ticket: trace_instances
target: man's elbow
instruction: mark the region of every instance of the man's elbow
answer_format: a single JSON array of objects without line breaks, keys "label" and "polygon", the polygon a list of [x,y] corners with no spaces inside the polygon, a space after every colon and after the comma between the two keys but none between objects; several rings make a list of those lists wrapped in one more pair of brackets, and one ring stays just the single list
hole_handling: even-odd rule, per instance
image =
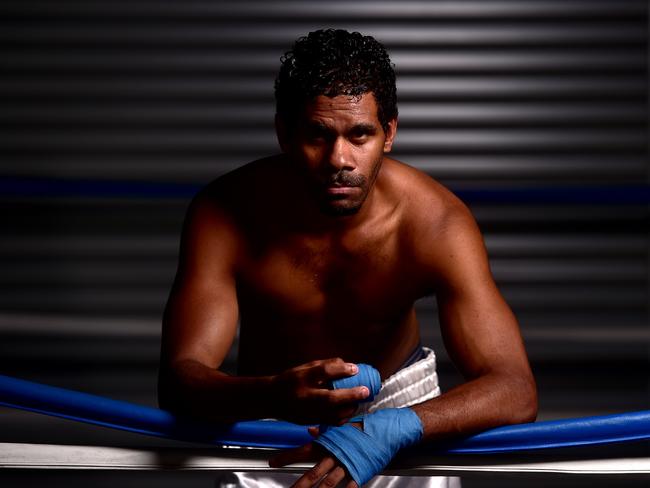
[{"label": "man's elbow", "polygon": [[516,380],[511,382],[512,387],[511,396],[513,408],[511,410],[511,423],[514,424],[535,422],[538,411],[538,400],[536,383],[532,374],[518,375]]},{"label": "man's elbow", "polygon": [[158,407],[163,410],[174,412],[175,408],[174,409],[174,404],[171,400],[171,396],[160,391],[160,387],[159,386],[158,397]]},{"label": "man's elbow", "polygon": [[158,385],[157,397],[158,403],[158,407],[163,410],[171,411],[173,409],[171,401],[171,396],[167,390],[167,388],[163,382],[163,381],[159,380]]},{"label": "man's elbow", "polygon": [[179,405],[177,400],[179,397],[178,393],[174,391],[173,385],[169,375],[161,372],[159,375],[157,389],[157,399],[159,408],[176,414],[181,413],[179,410]]}]

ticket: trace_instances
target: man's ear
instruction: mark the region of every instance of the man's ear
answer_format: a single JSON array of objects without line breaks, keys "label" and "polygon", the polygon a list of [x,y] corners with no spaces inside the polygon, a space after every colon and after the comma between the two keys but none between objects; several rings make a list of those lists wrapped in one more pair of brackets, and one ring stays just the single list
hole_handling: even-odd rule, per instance
[{"label": "man's ear", "polygon": [[388,153],[391,151],[393,142],[395,138],[397,129],[397,118],[393,118],[388,122],[388,126],[385,132],[386,137],[384,144],[384,153]]},{"label": "man's ear", "polygon": [[288,131],[286,124],[280,116],[277,113],[275,116],[275,123],[276,135],[281,149],[283,153],[288,153],[289,146],[289,142]]}]

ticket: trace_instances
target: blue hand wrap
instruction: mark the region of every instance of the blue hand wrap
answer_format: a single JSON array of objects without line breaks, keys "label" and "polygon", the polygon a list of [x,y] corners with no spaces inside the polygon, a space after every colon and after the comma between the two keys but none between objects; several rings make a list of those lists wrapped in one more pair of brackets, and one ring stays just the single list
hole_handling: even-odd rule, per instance
[{"label": "blue hand wrap", "polygon": [[372,401],[381,388],[381,380],[379,372],[373,367],[366,364],[361,363],[357,365],[358,369],[358,373],[356,375],[339,379],[332,381],[332,389],[352,388],[360,386],[367,386],[371,394],[362,402],[367,402]]},{"label": "blue hand wrap", "polygon": [[412,446],[421,440],[423,433],[422,424],[417,414],[409,408],[393,408],[376,411],[363,417],[363,430],[358,429],[349,423],[339,427],[331,427],[314,441],[326,449],[346,467],[349,474],[359,486],[367,482],[383,470],[401,449]]}]

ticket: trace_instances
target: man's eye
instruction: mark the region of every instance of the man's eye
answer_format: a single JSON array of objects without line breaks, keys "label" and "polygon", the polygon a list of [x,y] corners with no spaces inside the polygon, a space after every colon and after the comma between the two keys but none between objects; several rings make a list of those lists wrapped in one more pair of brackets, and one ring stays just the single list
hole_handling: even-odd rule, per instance
[{"label": "man's eye", "polygon": [[350,135],[350,139],[353,143],[357,143],[357,144],[361,143],[366,142],[368,138],[368,134],[365,132],[355,132],[357,133],[353,133]]},{"label": "man's eye", "polygon": [[308,140],[313,141],[322,141],[326,140],[327,136],[326,132],[319,129],[308,129],[306,132],[306,136]]}]

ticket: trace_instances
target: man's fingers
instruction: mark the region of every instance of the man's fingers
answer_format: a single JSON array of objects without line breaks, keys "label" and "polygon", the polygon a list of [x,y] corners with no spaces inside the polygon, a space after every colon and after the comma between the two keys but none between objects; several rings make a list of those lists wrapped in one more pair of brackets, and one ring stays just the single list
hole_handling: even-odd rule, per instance
[{"label": "man's fingers", "polygon": [[367,386],[359,386],[352,388],[344,388],[333,390],[313,389],[308,392],[311,396],[327,403],[329,407],[345,406],[345,404],[355,404],[367,398],[371,394]]},{"label": "man's fingers", "polygon": [[356,364],[352,363],[348,363],[339,358],[333,358],[331,359],[323,360],[311,367],[308,373],[309,373],[310,380],[319,383],[323,382],[327,383],[332,380],[344,377],[352,376],[358,373],[358,368]]},{"label": "man's fingers", "polygon": [[328,379],[339,379],[337,378],[352,376],[358,373],[358,368],[356,364],[352,363],[345,363],[342,359],[338,358],[337,359],[325,361],[323,364],[323,372]]},{"label": "man's fingers", "polygon": [[[327,456],[312,468],[304,473],[292,486],[295,488],[305,488],[315,486],[318,484],[319,480],[329,473],[336,464],[335,460],[331,457]],[[322,482],[320,486],[337,486],[335,485],[323,485]]]},{"label": "man's fingers", "polygon": [[326,392],[330,405],[335,406],[348,403],[356,403],[367,398],[371,394],[367,386],[359,386],[352,388],[342,388]]},{"label": "man's fingers", "polygon": [[337,466],[327,474],[327,475],[321,482],[319,486],[322,487],[335,487],[345,478],[346,474],[345,470],[341,467]]},{"label": "man's fingers", "polygon": [[272,468],[277,468],[285,466],[289,464],[299,463],[314,460],[314,447],[312,443],[296,448],[282,451],[278,454],[269,459],[269,466]]},{"label": "man's fingers", "polygon": [[359,488],[357,483],[355,481],[351,480],[346,484],[345,488]]}]

